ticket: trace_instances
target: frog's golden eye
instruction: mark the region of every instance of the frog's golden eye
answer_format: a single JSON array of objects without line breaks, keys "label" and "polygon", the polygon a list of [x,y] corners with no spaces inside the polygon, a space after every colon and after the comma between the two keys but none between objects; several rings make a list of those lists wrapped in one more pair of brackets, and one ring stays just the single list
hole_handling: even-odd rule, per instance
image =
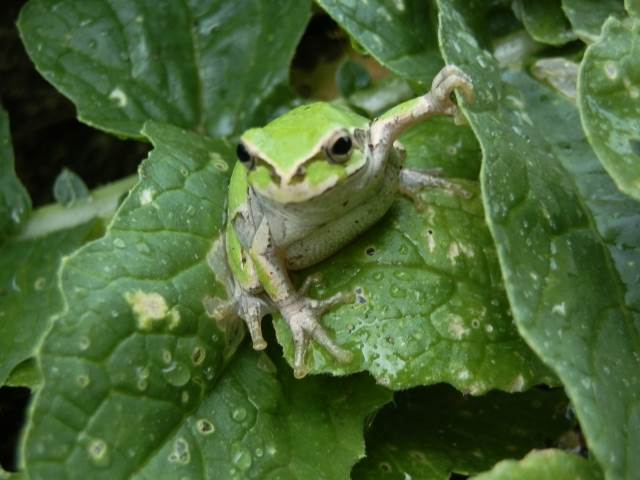
[{"label": "frog's golden eye", "polygon": [[351,153],[353,144],[351,137],[347,132],[341,132],[333,137],[328,144],[326,151],[327,155],[331,162],[336,163],[343,163],[347,161]]},{"label": "frog's golden eye", "polygon": [[250,170],[255,167],[255,158],[253,157],[242,143],[239,143],[236,150],[236,154],[238,159],[246,168]]}]

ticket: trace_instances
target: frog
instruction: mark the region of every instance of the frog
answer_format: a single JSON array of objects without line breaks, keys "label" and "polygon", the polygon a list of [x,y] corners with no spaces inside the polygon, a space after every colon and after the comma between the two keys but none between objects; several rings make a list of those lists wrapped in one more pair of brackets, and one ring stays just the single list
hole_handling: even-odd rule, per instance
[{"label": "frog", "polygon": [[290,329],[294,346],[293,373],[296,378],[306,377],[305,355],[312,339],[341,364],[352,361],[353,353],[338,345],[322,324],[321,317],[336,306],[354,301],[354,292],[340,292],[326,299],[315,299],[308,296],[309,288],[319,281],[317,275],[309,275],[298,289],[291,280],[290,272],[305,269],[326,259],[341,249],[382,218],[401,193],[415,199],[418,191],[428,187],[444,188],[458,194],[467,193],[435,171],[419,171],[404,167],[405,151],[397,138],[407,129],[436,115],[451,115],[460,120],[461,114],[453,94],[455,90],[470,104],[474,99],[473,84],[468,76],[456,65],[447,65],[435,76],[429,92],[399,104],[372,120],[341,106],[325,102],[315,102],[299,106],[260,128],[251,128],[242,134],[236,150],[238,160],[232,171],[229,185],[222,250],[230,274],[226,280],[228,298],[205,298],[205,310],[218,321],[241,318],[245,323],[255,350],[264,350],[267,345],[262,332],[262,319],[269,314],[279,313]]}]

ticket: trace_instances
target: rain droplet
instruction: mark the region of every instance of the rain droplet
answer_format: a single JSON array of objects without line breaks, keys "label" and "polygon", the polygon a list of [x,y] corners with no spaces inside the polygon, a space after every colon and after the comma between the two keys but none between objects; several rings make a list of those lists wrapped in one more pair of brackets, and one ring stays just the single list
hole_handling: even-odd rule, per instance
[{"label": "rain droplet", "polygon": [[173,362],[167,367],[162,370],[164,376],[167,381],[172,385],[177,387],[184,386],[190,380],[191,376],[191,371],[187,366],[180,362]]},{"label": "rain droplet", "polygon": [[40,277],[36,279],[34,283],[34,289],[38,291],[42,290],[46,285],[46,280],[44,277]]},{"label": "rain droplet", "polygon": [[247,412],[245,408],[240,407],[240,408],[235,409],[232,413],[232,417],[235,421],[240,422],[241,422],[246,419],[247,415]]},{"label": "rain droplet", "polygon": [[249,451],[242,447],[237,447],[234,452],[232,456],[232,463],[241,470],[246,470],[250,468],[252,464],[252,459],[251,455]]},{"label": "rain droplet", "polygon": [[116,248],[123,248],[125,247],[125,243],[121,238],[118,238],[114,239],[113,243]]},{"label": "rain droplet", "polygon": [[89,385],[90,381],[90,378],[86,375],[78,375],[76,378],[76,382],[81,388],[85,388]]},{"label": "rain droplet", "polygon": [[90,347],[91,343],[90,339],[88,337],[84,336],[79,339],[79,343],[78,346],[80,350],[84,351],[88,349]]},{"label": "rain droplet", "polygon": [[206,379],[209,380],[213,380],[213,379],[215,376],[215,371],[213,367],[211,366],[207,366],[209,367],[204,368],[203,372]]}]

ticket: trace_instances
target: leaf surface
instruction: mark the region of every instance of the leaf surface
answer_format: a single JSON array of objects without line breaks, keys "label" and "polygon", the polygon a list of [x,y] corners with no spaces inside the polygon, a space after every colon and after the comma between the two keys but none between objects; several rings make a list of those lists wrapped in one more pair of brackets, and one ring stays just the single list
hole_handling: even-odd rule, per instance
[{"label": "leaf surface", "polygon": [[369,53],[383,65],[399,75],[417,80],[425,85],[429,84],[442,65],[442,60],[437,48],[435,13],[433,2],[421,0],[386,1],[382,0],[369,0],[366,5],[357,1],[317,0],[318,4]]},{"label": "leaf surface", "polygon": [[597,466],[583,458],[560,450],[539,450],[531,453],[520,461],[506,460],[497,464],[491,471],[472,477],[475,480],[509,480],[513,479],[530,480],[550,479],[557,480],[599,480],[603,477]]},{"label": "leaf surface", "polygon": [[577,38],[573,32],[567,18],[562,9],[561,0],[538,0],[534,1],[522,0],[517,0],[513,5],[519,10],[521,19],[525,27],[534,39],[540,42],[556,46],[562,45]]},{"label": "leaf surface", "polygon": [[587,49],[579,72],[579,100],[582,123],[592,146],[606,169],[622,191],[640,200],[640,59],[638,53],[640,46],[640,18],[631,17],[622,21],[612,17],[605,24],[602,37]]},{"label": "leaf surface", "polygon": [[622,0],[562,0],[562,8],[570,22],[576,35],[581,39],[587,43],[595,42],[600,34],[603,24],[610,15],[620,16],[624,14],[624,6]]},{"label": "leaf surface", "polygon": [[250,0],[201,2],[196,0],[177,2],[94,0],[31,0],[22,9],[18,24],[26,49],[41,74],[76,105],[80,119],[87,124],[122,136],[141,137],[140,129],[146,120],[155,120],[216,136],[236,134],[251,126],[264,123],[286,97],[289,63],[310,16],[310,0],[285,0],[277,2],[255,2]]},{"label": "leaf surface", "polygon": [[[620,194],[602,168],[579,127],[578,113],[573,104],[520,72],[502,75],[489,53],[474,40],[472,24],[476,24],[483,5],[453,0],[441,0],[441,43],[446,60],[463,68],[475,83],[477,103],[464,109],[483,149],[484,161],[481,179],[489,226],[495,241],[509,299],[518,329],[529,344],[560,377],[574,406],[590,447],[609,479],[632,478],[640,467],[637,446],[640,441],[640,355],[640,279],[636,265],[640,264],[639,204]],[[453,49],[451,41],[461,37],[470,39]],[[476,60],[480,55],[484,59],[485,69]]]},{"label": "leaf surface", "polygon": [[89,240],[100,234],[103,229],[102,222],[98,220],[91,220],[78,226],[51,233],[45,236],[33,239],[12,239],[3,244],[0,260],[0,385],[4,384],[10,372],[20,363],[34,355],[40,342],[50,325],[50,317],[59,312],[62,307],[62,301],[57,284],[57,271],[62,257],[71,253]]},{"label": "leaf surface", "polygon": [[11,140],[8,114],[0,107],[0,242],[13,233],[16,232],[25,221],[31,210],[31,200],[28,193],[16,175],[14,167],[14,155]]}]

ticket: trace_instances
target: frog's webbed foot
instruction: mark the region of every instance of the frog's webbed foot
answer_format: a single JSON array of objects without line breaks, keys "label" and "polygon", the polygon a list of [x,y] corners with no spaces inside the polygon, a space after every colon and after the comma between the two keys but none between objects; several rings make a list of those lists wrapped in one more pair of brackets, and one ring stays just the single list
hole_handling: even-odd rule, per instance
[{"label": "frog's webbed foot", "polygon": [[444,178],[439,170],[430,170],[422,171],[405,168],[400,171],[399,192],[410,198],[418,210],[422,209],[424,203],[419,196],[420,191],[426,188],[438,188],[444,190],[449,193],[467,199],[472,198],[472,193],[465,189],[459,185]]},{"label": "frog's webbed foot", "polygon": [[473,103],[475,96],[472,82],[468,76],[455,65],[447,65],[436,76],[433,80],[430,94],[434,100],[438,109],[441,113],[453,116],[457,124],[464,123],[464,119],[460,113],[458,107],[452,98],[452,94],[454,90],[458,90],[467,103]]},{"label": "frog's webbed foot", "polygon": [[294,376],[301,379],[308,373],[304,363],[304,358],[310,339],[314,340],[323,347],[339,362],[346,363],[351,360],[353,354],[337,346],[320,323],[320,319],[325,312],[338,305],[353,302],[355,298],[353,292],[341,292],[323,300],[314,300],[303,295],[309,287],[318,280],[316,276],[307,279],[298,293],[292,298],[279,305],[280,312],[291,329],[295,349],[294,360]]},{"label": "frog's webbed foot", "polygon": [[244,321],[250,334],[254,350],[265,350],[267,343],[262,336],[261,322],[263,317],[274,311],[270,303],[261,296],[252,294],[238,287],[237,291],[233,298],[226,300],[221,300],[217,298],[207,297],[203,303],[206,311],[208,315],[216,320],[222,326],[223,322],[234,321],[239,317]]}]

